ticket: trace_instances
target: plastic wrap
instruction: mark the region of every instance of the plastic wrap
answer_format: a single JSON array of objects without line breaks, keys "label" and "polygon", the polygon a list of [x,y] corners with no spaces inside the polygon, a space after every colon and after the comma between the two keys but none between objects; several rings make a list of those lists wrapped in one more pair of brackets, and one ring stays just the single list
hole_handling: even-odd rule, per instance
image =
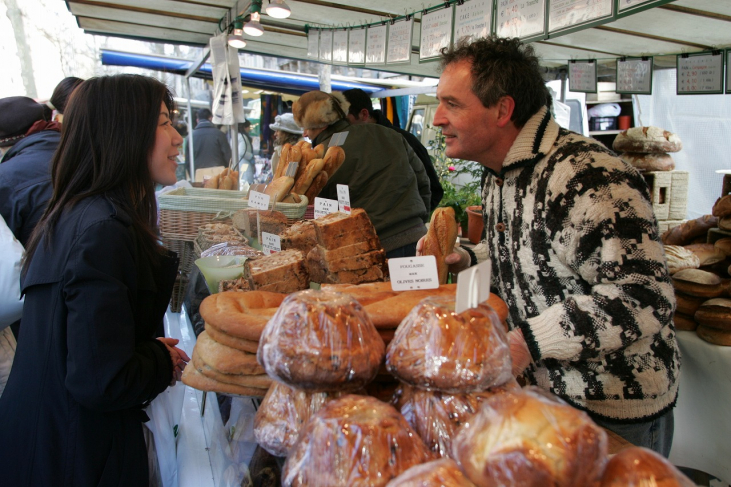
[{"label": "plastic wrap", "polygon": [[470,480],[479,486],[514,485],[529,487],[558,486],[563,487],[582,487],[594,485],[600,478],[607,455],[607,436],[603,429],[594,424],[587,414],[571,407],[558,399],[534,387],[530,387],[518,392],[507,392],[487,399],[476,414],[459,431],[453,442],[453,456]]},{"label": "plastic wrap", "polygon": [[401,413],[410,425],[419,435],[432,452],[441,457],[451,457],[451,450],[452,440],[458,428],[472,417],[478,410],[481,403],[496,394],[504,393],[510,390],[521,390],[517,383],[513,382],[508,386],[497,386],[489,391],[458,394],[454,394],[425,390],[403,383],[395,392],[392,403]]},{"label": "plastic wrap", "polygon": [[424,464],[413,466],[389,482],[386,487],[432,487],[436,486],[443,487],[474,487],[474,484],[466,478],[454,460],[447,458],[441,458]]},{"label": "plastic wrap", "polygon": [[264,253],[248,245],[243,245],[238,242],[222,242],[217,244],[216,244],[201,252],[201,257],[216,256],[241,255],[248,257],[259,257],[264,255]]},{"label": "plastic wrap", "polygon": [[330,291],[305,290],[291,294],[284,300],[275,314],[269,321],[262,332],[258,353],[258,360],[270,376],[292,387],[312,392],[351,391],[361,389],[375,378],[385,353],[385,345],[371,321],[359,303],[349,295]]},{"label": "plastic wrap", "polygon": [[659,454],[646,448],[638,447],[630,447],[619,452],[608,461],[599,487],[695,487],[696,484],[684,475],[666,459]]},{"label": "plastic wrap", "polygon": [[406,316],[399,326],[393,339],[388,346],[386,358],[387,369],[401,380],[418,387],[453,393],[462,393],[485,390],[496,385],[504,383],[511,379],[511,359],[505,331],[497,315],[489,306],[482,304],[458,314],[454,312],[455,297],[439,296],[424,299]]},{"label": "plastic wrap", "polygon": [[405,420],[392,406],[367,396],[347,395],[329,402],[310,419],[287,459],[282,474],[282,485],[286,487],[293,486],[306,486],[329,487],[385,486],[387,482],[412,466],[420,464],[432,459],[431,455],[422,441]]}]

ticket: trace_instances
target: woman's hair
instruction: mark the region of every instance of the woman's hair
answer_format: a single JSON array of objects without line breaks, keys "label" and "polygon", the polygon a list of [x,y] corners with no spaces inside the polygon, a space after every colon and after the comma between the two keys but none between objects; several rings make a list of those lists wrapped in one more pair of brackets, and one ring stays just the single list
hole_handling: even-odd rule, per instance
[{"label": "woman's hair", "polygon": [[277,130],[277,142],[282,146],[287,143],[289,143],[292,145],[296,144],[300,140],[301,134],[295,134],[280,130]]},{"label": "woman's hair", "polygon": [[89,79],[75,89],[67,106],[61,140],[52,160],[52,180],[54,191],[43,216],[35,228],[28,245],[24,266],[25,270],[42,239],[48,246],[56,224],[64,211],[85,198],[103,194],[131,216],[136,237],[147,255],[155,262],[154,256],[159,250],[155,233],[157,209],[153,182],[147,165],[155,142],[161,102],[172,112],[174,105],[172,94],[163,83],[145,76],[123,74]]},{"label": "woman's hair", "polygon": [[53,106],[60,114],[64,114],[68,99],[75,88],[84,81],[82,79],[75,77],[66,77],[56,86],[50,99],[50,101]]}]

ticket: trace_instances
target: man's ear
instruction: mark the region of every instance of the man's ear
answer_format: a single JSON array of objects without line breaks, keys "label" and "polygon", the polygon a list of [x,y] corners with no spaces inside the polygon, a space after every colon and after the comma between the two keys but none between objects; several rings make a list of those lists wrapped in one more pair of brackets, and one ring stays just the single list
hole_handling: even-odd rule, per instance
[{"label": "man's ear", "polygon": [[358,120],[367,122],[369,119],[370,115],[367,109],[366,108],[362,108],[358,114]]},{"label": "man's ear", "polygon": [[511,120],[513,113],[515,109],[515,103],[514,99],[510,96],[507,95],[500,98],[497,104],[498,106],[498,117],[496,122],[498,127],[503,127],[507,125]]}]

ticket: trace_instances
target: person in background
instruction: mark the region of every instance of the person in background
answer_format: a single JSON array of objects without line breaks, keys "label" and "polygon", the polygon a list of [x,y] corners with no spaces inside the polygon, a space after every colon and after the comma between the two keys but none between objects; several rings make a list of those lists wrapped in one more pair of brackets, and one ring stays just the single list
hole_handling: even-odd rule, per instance
[{"label": "person in background", "polygon": [[269,125],[270,129],[274,131],[274,153],[271,160],[271,169],[273,174],[275,173],[281,154],[282,147],[286,144],[294,145],[304,138],[302,136],[303,131],[295,122],[292,113],[286,113],[275,116],[275,122]]},{"label": "person in background", "polygon": [[0,215],[0,257],[0,296],[0,396],[2,396],[13,362],[16,346],[16,339],[9,326],[21,318],[23,304],[23,299],[20,294],[20,268],[24,250],[5,223]]},{"label": "person in background", "polygon": [[67,77],[62,80],[55,88],[49,102],[51,106],[56,112],[54,116],[53,120],[62,123],[63,121],[63,115],[68,99],[73,91],[83,80],[77,77]]},{"label": "person in background", "polygon": [[176,173],[176,177],[178,181],[186,180],[186,170],[187,164],[184,163],[185,154],[188,154],[184,147],[186,146],[185,142],[188,135],[188,127],[186,123],[181,119],[176,119],[173,123],[173,125],[176,130],[184,140],[183,151],[179,154],[178,161],[179,161],[178,166]]},{"label": "person in background", "polygon": [[148,486],[148,462],[142,423],[148,419],[142,408],[179,378],[189,357],[175,346],[178,340],[154,337],[169,303],[179,260],[161,247],[156,230],[157,209],[153,186],[175,184],[176,159],[182,139],[170,122],[173,98],[166,86],[155,79],[131,74],[89,79],[77,87],[65,112],[63,136],[53,159],[53,197],[29,241],[21,275],[21,286],[26,299],[22,317],[23,333],[18,341],[14,364],[0,402],[0,444],[5,446],[0,462],[4,486]]},{"label": "person in background", "polygon": [[348,113],[348,119],[351,124],[370,123],[375,123],[396,131],[403,136],[414,151],[423,164],[430,181],[431,198],[430,201],[430,210],[437,208],[443,196],[444,192],[431,159],[427,150],[413,134],[407,131],[393,125],[383,113],[379,110],[374,110],[370,96],[361,89],[356,88],[343,91],[343,94],[350,103],[350,107]]},{"label": "person in background", "polygon": [[375,124],[351,125],[347,118],[349,102],[340,92],[326,93],[318,90],[303,94],[293,105],[294,120],[299,126],[304,128],[303,135],[310,138],[314,147],[322,143],[327,147],[333,134],[347,131],[347,136],[342,146],[345,153],[345,159],[342,165],[328,180],[319,196],[337,201],[337,184],[348,184],[351,207],[364,209],[374,226],[388,258],[415,256],[417,241],[427,232],[424,223],[428,221],[430,200],[429,180],[423,165],[403,137],[391,130]]},{"label": "person in background", "polygon": [[251,122],[247,119],[245,122],[238,124],[238,155],[239,159],[237,168],[241,173],[241,179],[245,181],[250,185],[253,183],[256,172],[252,139],[250,135],[251,129]]},{"label": "person in background", "polygon": [[229,167],[232,151],[225,134],[218,129],[211,121],[213,116],[211,111],[206,108],[198,110],[196,117],[198,121],[193,133],[194,158],[195,170],[199,169],[219,166],[223,168]]},{"label": "person in background", "polygon": [[640,174],[597,141],[563,129],[552,119],[547,105],[550,100],[533,47],[517,40],[492,37],[457,44],[443,52],[434,123],[445,135],[447,156],[477,161],[488,170],[482,195],[486,238],[471,257],[463,247],[445,258],[453,273],[490,256],[492,264],[492,289],[508,304],[509,339],[515,374],[520,374],[525,381],[552,392],[575,407],[586,411],[597,423],[636,444],[668,456],[673,436],[673,409],[677,400],[680,358],[673,321],[675,298],[647,186]]}]

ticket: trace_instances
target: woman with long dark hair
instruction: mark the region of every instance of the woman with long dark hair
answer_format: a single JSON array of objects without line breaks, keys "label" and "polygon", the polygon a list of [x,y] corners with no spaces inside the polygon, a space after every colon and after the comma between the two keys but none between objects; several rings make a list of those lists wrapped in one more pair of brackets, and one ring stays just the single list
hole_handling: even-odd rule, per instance
[{"label": "woman with long dark hair", "polygon": [[65,110],[63,135],[52,165],[53,197],[29,241],[20,284],[25,295],[21,334],[12,371],[0,403],[0,469],[3,486],[144,486],[148,484],[147,455],[143,435],[144,407],[179,377],[188,358],[173,339],[155,337],[171,295],[178,259],[166,253],[157,240],[154,184],[175,184],[176,159],[182,139],[169,120],[173,105],[172,95],[161,82],[134,74],[89,79],[75,89]]}]

